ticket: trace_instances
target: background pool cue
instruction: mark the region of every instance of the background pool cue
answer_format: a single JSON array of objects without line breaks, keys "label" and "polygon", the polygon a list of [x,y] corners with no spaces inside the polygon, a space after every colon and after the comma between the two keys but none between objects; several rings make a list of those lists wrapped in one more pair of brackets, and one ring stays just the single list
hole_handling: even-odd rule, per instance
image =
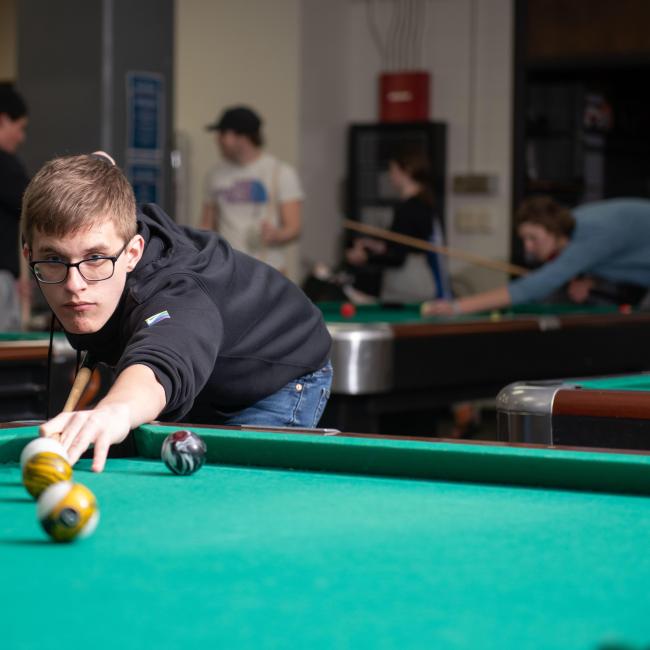
[{"label": "background pool cue", "polygon": [[374,237],[386,240],[453,258],[461,259],[475,265],[500,271],[511,275],[520,276],[527,275],[530,271],[523,267],[504,262],[483,257],[470,252],[439,245],[417,238],[359,222],[350,220],[343,220],[344,228]]},{"label": "background pool cue", "polygon": [[77,373],[68,397],[62,410],[62,412],[70,412],[74,411],[86,388],[91,378],[95,364],[90,361],[86,355],[86,359]]}]

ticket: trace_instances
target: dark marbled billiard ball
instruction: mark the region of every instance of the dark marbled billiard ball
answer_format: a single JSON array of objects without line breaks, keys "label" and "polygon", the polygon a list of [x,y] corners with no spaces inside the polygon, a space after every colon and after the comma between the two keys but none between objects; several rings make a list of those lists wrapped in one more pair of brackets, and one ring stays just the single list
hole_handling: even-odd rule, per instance
[{"label": "dark marbled billiard ball", "polygon": [[176,474],[183,475],[188,475],[193,473],[200,469],[204,464],[207,450],[206,444],[199,436],[192,432],[185,430],[180,430],[172,433],[166,437],[163,443],[161,451],[161,458],[169,469]]}]

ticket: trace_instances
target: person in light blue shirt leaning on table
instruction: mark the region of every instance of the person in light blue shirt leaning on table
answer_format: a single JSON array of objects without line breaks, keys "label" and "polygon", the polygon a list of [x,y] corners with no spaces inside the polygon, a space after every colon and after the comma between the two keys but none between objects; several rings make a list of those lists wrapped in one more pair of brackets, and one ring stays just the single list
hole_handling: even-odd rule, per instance
[{"label": "person in light blue shirt leaning on table", "polygon": [[637,198],[610,199],[583,205],[571,210],[564,208],[548,196],[537,196],[525,200],[517,211],[516,226],[527,256],[542,263],[541,267],[524,276],[496,289],[451,301],[439,300],[425,303],[422,308],[423,314],[454,314],[496,309],[513,305],[556,298],[559,292],[565,299],[576,303],[647,304],[650,287],[650,200]]}]

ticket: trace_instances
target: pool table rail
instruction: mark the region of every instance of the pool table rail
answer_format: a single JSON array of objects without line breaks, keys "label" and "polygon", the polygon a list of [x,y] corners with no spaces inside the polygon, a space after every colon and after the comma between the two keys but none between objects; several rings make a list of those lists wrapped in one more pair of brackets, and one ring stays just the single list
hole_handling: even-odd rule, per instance
[{"label": "pool table rail", "polygon": [[650,375],[645,374],[607,377],[595,379],[574,379],[543,381],[521,381],[508,385],[499,392],[496,402],[498,438],[503,441],[551,445],[574,445],[582,447],[601,447],[650,451]]},{"label": "pool table rail", "polygon": [[[645,494],[650,494],[650,454],[609,450],[566,448],[486,442],[462,442],[439,439],[390,437],[339,432],[270,430],[258,431],[236,427],[214,427],[185,424],[167,424],[153,423],[136,428],[130,437],[133,454],[140,457],[159,460],[163,440],[172,431],[180,427],[192,429],[206,441],[208,451],[207,462],[225,465],[395,478],[409,480],[428,480],[588,491]],[[38,433],[37,426],[5,426],[0,429],[0,463],[17,463],[23,446]]]}]

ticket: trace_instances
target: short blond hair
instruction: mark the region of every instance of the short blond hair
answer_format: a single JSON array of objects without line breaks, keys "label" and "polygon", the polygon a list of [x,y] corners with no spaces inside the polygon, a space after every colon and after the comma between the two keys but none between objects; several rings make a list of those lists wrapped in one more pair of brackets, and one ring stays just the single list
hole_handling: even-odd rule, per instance
[{"label": "short blond hair", "polygon": [[56,158],[46,163],[37,173],[28,185],[23,198],[21,220],[22,232],[25,242],[31,247],[35,231],[50,236],[63,237],[85,229],[95,224],[108,220],[113,222],[119,235],[127,242],[137,233],[136,202],[132,187],[121,170],[104,159],[89,154]]}]

